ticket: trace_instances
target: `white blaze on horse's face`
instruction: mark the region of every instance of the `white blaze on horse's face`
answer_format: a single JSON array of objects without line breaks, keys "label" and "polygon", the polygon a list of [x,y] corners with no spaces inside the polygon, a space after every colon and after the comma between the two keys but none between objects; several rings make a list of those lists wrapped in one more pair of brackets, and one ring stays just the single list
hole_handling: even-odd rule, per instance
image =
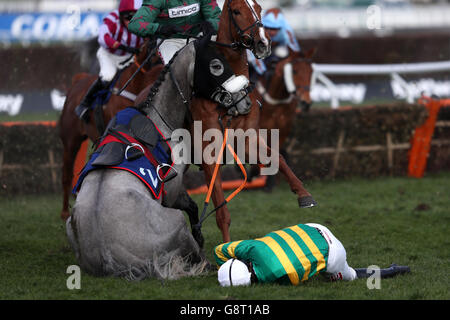
[{"label": "white blaze on horse's face", "polygon": [[[246,0],[246,2],[250,9],[255,19],[255,22],[260,21],[261,21],[261,19],[259,15],[257,14],[256,9],[256,5],[254,1],[252,0]],[[265,35],[265,31],[263,27],[259,27],[259,33],[261,40],[264,44],[265,46],[269,46],[271,44]]]}]

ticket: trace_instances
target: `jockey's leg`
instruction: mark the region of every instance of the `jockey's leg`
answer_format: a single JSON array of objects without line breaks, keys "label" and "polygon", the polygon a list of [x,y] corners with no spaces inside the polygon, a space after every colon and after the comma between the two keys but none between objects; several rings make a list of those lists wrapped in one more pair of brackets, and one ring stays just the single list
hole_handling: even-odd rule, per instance
[{"label": "jockey's leg", "polygon": [[75,112],[79,118],[87,123],[88,121],[89,123],[89,112],[88,112],[92,103],[93,103],[95,98],[95,94],[99,91],[107,87],[108,83],[108,82],[103,81],[101,78],[97,78],[95,82],[92,84],[87,93],[80,104],[75,108]]},{"label": "jockey's leg", "polygon": [[[407,266],[399,266],[395,264],[393,264],[388,268],[381,269],[380,268],[379,273],[380,278],[388,278],[393,277],[397,275],[406,273],[410,273],[410,268]],[[372,269],[370,273],[369,268],[357,268],[355,269],[357,276],[357,278],[367,278],[374,275],[376,271]]]},{"label": "jockey's leg", "polygon": [[337,280],[344,280],[349,281],[357,279],[357,275],[355,270],[348,265],[346,257],[346,251],[344,247],[340,241],[334,236],[328,228],[322,225],[313,223],[307,223],[306,225],[313,227],[318,229],[329,245],[329,250],[327,266],[325,270],[330,275],[330,279],[334,281]]},{"label": "jockey's leg", "polygon": [[[308,226],[314,227],[319,230],[329,245],[328,265],[325,271],[330,274],[331,280],[345,280],[349,281],[361,278],[367,278],[375,274],[375,269],[370,272],[368,268],[357,268],[355,269],[349,266],[346,259],[346,252],[344,247],[340,241],[334,236],[328,228],[319,224],[307,223]],[[380,278],[387,278],[406,273],[410,273],[410,268],[407,266],[399,266],[393,263],[389,268],[379,269],[379,274]]]},{"label": "jockey's leg", "polygon": [[94,101],[96,93],[101,90],[107,88],[108,84],[112,81],[117,71],[117,58],[112,54],[102,47],[101,46],[97,52],[97,57],[99,62],[100,68],[99,78],[94,82],[88,90],[80,105],[76,107],[75,112],[79,118],[87,122],[89,121],[89,111],[91,105]]}]

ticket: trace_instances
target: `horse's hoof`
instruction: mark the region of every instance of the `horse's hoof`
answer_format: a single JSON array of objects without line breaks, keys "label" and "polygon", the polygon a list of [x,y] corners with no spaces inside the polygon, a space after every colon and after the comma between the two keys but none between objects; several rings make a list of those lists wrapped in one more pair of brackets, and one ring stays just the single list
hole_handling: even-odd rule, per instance
[{"label": "horse's hoof", "polygon": [[312,196],[304,196],[306,197],[298,198],[299,207],[302,208],[308,208],[315,207],[317,204],[315,200],[314,200]]}]

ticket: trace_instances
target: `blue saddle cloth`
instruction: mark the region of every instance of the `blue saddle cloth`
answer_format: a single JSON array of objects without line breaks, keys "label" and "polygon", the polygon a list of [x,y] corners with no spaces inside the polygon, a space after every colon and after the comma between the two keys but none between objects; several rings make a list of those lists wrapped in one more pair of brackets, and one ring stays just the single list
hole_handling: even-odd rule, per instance
[{"label": "blue saddle cloth", "polygon": [[161,197],[164,187],[164,183],[172,170],[173,163],[171,159],[171,150],[169,145],[165,138],[155,124],[150,119],[134,108],[127,108],[117,113],[117,114],[111,121],[96,150],[92,155],[90,159],[83,169],[72,193],[78,192],[86,176],[92,171],[101,168],[108,168],[128,171],[142,181],[149,189],[156,200]]}]

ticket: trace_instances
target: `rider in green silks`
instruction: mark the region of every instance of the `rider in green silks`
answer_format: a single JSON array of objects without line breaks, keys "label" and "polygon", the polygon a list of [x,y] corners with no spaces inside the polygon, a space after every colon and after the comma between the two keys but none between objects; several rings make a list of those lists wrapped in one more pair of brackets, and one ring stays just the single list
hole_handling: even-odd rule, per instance
[{"label": "rider in green silks", "polygon": [[186,45],[186,39],[190,36],[197,36],[200,32],[209,33],[217,33],[221,12],[216,0],[144,0],[142,6],[133,17],[128,27],[131,32],[141,37],[150,37],[156,35],[165,39],[160,39],[159,54],[164,64],[168,63],[176,52]]}]

